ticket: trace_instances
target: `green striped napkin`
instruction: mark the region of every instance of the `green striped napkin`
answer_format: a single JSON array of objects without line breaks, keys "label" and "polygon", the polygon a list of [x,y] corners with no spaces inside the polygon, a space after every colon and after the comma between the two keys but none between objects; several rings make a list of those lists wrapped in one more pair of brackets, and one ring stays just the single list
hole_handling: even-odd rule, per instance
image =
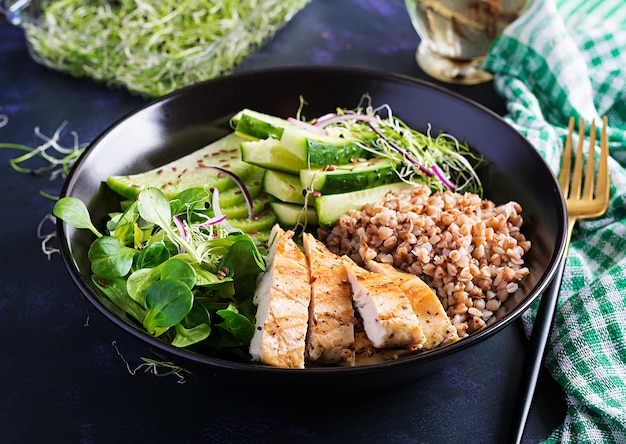
[{"label": "green striped napkin", "polygon": [[[578,222],[575,229],[566,266],[557,315],[546,357],[546,365],[565,393],[568,408],[564,423],[552,432],[548,442],[626,443],[626,2],[622,0],[533,0],[522,17],[508,27],[492,48],[484,66],[495,74],[495,88],[506,98],[508,109],[506,120],[529,139],[556,173],[558,169],[569,116],[584,117],[587,122],[594,119],[599,126],[601,115],[608,115],[610,144],[611,201],[607,214],[599,219]],[[526,328],[530,332],[536,311],[536,305],[523,316]]]}]

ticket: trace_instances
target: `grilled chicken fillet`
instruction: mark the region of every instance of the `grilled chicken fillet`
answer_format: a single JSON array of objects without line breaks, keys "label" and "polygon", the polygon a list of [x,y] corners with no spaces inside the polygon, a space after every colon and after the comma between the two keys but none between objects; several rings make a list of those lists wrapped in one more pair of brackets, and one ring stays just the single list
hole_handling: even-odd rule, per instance
[{"label": "grilled chicken fillet", "polygon": [[425,341],[423,345],[423,349],[431,349],[435,347],[457,341],[459,338],[456,328],[451,322],[438,298],[432,289],[417,276],[397,269],[391,265],[370,260],[365,264],[369,270],[387,275],[403,290],[410,300],[414,312],[417,316],[425,336]]},{"label": "grilled chicken fillet", "polygon": [[270,237],[272,243],[268,255],[267,271],[260,275],[253,301],[257,306],[255,334],[252,338],[249,351],[253,359],[272,366],[287,368],[305,368],[305,342],[309,318],[308,309],[311,296],[311,290],[308,263],[306,257],[293,240],[291,231],[284,232],[277,224],[272,230]]},{"label": "grilled chicken fillet", "polygon": [[306,353],[309,360],[324,363],[338,363],[345,362],[354,365],[355,320],[352,299],[351,288],[341,257],[331,253],[323,243],[317,240],[309,233],[304,233],[303,238],[304,249],[309,262],[311,289],[311,301],[309,307],[309,328],[307,338]]},{"label": "grilled chicken fillet", "polygon": [[369,271],[359,266],[347,256],[342,257],[352,289],[352,295],[354,303],[363,321],[363,325],[367,336],[374,346],[378,348],[397,347],[404,347],[414,350],[420,349],[425,339],[417,317],[413,311],[410,301],[404,292],[386,275]]},{"label": "grilled chicken fillet", "polygon": [[391,360],[394,360],[405,354],[409,353],[412,351],[405,348],[376,348],[369,339],[364,331],[357,331],[355,335],[355,366],[369,365],[381,363]]}]

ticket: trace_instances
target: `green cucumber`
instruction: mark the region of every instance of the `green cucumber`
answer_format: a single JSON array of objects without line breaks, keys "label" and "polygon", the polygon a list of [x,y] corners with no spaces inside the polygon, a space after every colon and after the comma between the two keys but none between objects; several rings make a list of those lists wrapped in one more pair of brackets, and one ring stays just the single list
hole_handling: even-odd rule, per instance
[{"label": "green cucumber", "polygon": [[360,209],[367,203],[373,203],[378,201],[390,191],[398,192],[404,189],[411,189],[413,185],[402,182],[397,182],[363,190],[339,194],[328,194],[315,198],[315,207],[318,219],[320,225],[329,226],[335,224],[341,215],[347,214],[350,210],[356,210]]},{"label": "green cucumber", "polygon": [[367,156],[367,152],[363,150],[356,139],[327,135],[313,131],[284,119],[248,109],[244,109],[234,116],[232,121],[235,126],[235,132],[242,137],[253,140],[258,139],[279,139],[284,147],[308,165],[337,165],[350,163],[351,159],[361,158]]},{"label": "green cucumber", "polygon": [[323,169],[303,169],[300,173],[300,181],[304,188],[314,191],[319,191],[322,195],[329,194],[335,194],[348,192],[371,188],[390,183],[397,182],[400,180],[396,172],[392,162],[386,159],[379,159],[375,158],[364,162],[358,162],[354,164],[343,165],[337,166],[332,169],[327,168]]},{"label": "green cucumber", "polygon": [[[298,204],[301,206],[305,204],[305,198],[303,192],[303,188],[301,184],[299,176],[279,171],[271,170],[267,169],[263,179],[263,188],[265,192],[270,194],[283,202]],[[312,206],[312,197],[310,200]]]},{"label": "green cucumber", "polygon": [[111,189],[127,199],[134,199],[139,192],[152,186],[161,189],[169,199],[188,188],[199,187],[216,188],[221,191],[234,186],[234,182],[229,177],[209,168],[202,168],[202,166],[215,166],[224,168],[244,180],[257,169],[252,165],[242,161],[240,149],[241,137],[231,133],[207,146],[176,160],[146,172],[130,175],[108,177],[106,183]]},{"label": "green cucumber", "polygon": [[269,242],[270,239],[271,229],[267,229],[269,230],[257,231],[249,233],[248,234],[256,239],[257,242],[261,243],[265,243]]},{"label": "green cucumber", "polygon": [[[244,218],[248,217],[248,204],[244,201],[231,206],[224,207],[220,206],[222,212],[229,220],[232,218]],[[268,208],[271,199],[267,194],[262,194],[252,199],[253,212],[256,214],[260,213]],[[202,212],[210,216],[214,215],[213,210],[209,209]]]},{"label": "green cucumber", "polygon": [[228,219],[227,220],[233,227],[241,230],[246,233],[253,233],[269,231],[277,221],[277,216],[271,211],[259,216],[251,219],[247,217]]},{"label": "green cucumber", "polygon": [[349,164],[352,160],[367,157],[368,153],[362,148],[357,140],[353,140],[337,136],[324,135],[295,126],[285,128],[280,139],[282,146],[309,165],[334,165]]},{"label": "green cucumber", "polygon": [[280,139],[283,133],[285,127],[292,125],[288,120],[265,114],[248,109],[244,109],[235,115],[232,120],[236,133],[245,138],[255,140],[270,138]]},{"label": "green cucumber", "polygon": [[276,201],[270,202],[270,207],[276,215],[280,224],[286,227],[293,227],[297,225],[317,225],[318,223],[316,211],[314,208],[301,205]]},{"label": "green cucumber", "polygon": [[[253,198],[257,196],[261,193],[263,184],[263,178],[266,170],[263,168],[255,167],[243,182],[251,197]],[[235,185],[223,191],[220,190],[219,199],[221,209],[240,204],[245,200],[243,193],[239,186]]]},{"label": "green cucumber", "polygon": [[306,162],[296,156],[291,152],[285,149],[279,141],[275,139],[269,138],[256,141],[245,141],[241,143],[241,155],[244,162],[264,168],[278,170],[294,174],[298,174],[301,169],[309,167]]}]

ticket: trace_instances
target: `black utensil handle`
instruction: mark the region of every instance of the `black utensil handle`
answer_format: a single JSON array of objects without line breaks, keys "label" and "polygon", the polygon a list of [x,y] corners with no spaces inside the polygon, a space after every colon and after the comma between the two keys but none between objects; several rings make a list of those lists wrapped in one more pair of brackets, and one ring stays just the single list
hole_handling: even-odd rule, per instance
[{"label": "black utensil handle", "polygon": [[523,435],[538,379],[543,362],[545,352],[556,310],[567,255],[563,255],[559,263],[551,284],[542,296],[530,337],[527,355],[522,372],[517,402],[511,424],[510,435],[508,442],[518,444],[522,442]]}]

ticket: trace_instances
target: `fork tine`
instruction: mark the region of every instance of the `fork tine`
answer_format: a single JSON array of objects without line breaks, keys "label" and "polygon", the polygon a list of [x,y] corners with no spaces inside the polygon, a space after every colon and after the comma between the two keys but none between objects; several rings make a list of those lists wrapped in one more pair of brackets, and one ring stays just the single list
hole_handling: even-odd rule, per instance
[{"label": "fork tine", "polygon": [[585,121],[581,117],[579,125],[579,138],[575,157],[574,170],[574,174],[572,179],[570,195],[572,197],[579,198],[581,194],[582,184],[583,160],[583,150],[585,131]]},{"label": "fork tine", "polygon": [[608,137],[607,133],[608,121],[607,116],[603,116],[603,127],[601,133],[601,141],[600,143],[601,147],[597,181],[596,198],[603,201],[605,211],[608,204],[610,189],[610,181],[608,167],[609,148],[608,147]]},{"label": "fork tine", "polygon": [[568,134],[565,142],[564,149],[562,157],[562,162],[558,178],[559,183],[563,193],[563,195],[567,197],[569,191],[570,177],[571,166],[572,150],[572,141],[574,129],[574,125],[575,121],[573,116],[569,118],[568,130]]},{"label": "fork tine", "polygon": [[595,123],[592,119],[590,130],[589,141],[589,149],[586,168],[585,175],[584,187],[582,195],[583,199],[593,199],[594,194],[595,174],[595,150],[596,130]]}]

